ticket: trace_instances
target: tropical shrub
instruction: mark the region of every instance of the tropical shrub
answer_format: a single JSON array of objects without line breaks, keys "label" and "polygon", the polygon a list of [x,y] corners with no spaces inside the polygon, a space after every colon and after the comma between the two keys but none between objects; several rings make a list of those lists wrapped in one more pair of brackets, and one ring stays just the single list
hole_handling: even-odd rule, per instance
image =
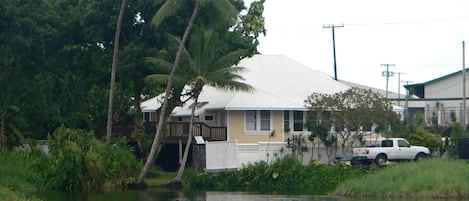
[{"label": "tropical shrub", "polygon": [[81,130],[74,130],[61,127],[56,130],[49,138],[49,167],[45,174],[45,179],[49,188],[65,190],[70,191],[100,189],[106,186],[121,187],[133,182],[135,180],[133,176],[137,175],[140,168],[140,164],[132,154],[127,144],[125,139],[119,139],[112,146],[107,146],[96,139],[92,133]]},{"label": "tropical shrub", "polygon": [[431,133],[423,127],[419,126],[415,128],[414,132],[410,133],[410,134],[407,139],[411,145],[418,145],[428,147],[432,153],[436,151],[442,146],[443,142],[442,143],[442,138],[440,135]]},{"label": "tropical shrub", "polygon": [[339,184],[347,179],[359,177],[365,174],[365,170],[361,169],[356,169],[346,164],[328,165],[315,161],[307,165],[303,165],[294,155],[286,155],[283,159],[278,159],[271,164],[261,161],[250,164],[235,172],[202,173],[194,170],[185,172],[184,179],[186,186],[195,187],[201,189],[213,190],[248,191],[253,191],[290,194],[294,193],[311,194],[324,194],[333,191]]}]

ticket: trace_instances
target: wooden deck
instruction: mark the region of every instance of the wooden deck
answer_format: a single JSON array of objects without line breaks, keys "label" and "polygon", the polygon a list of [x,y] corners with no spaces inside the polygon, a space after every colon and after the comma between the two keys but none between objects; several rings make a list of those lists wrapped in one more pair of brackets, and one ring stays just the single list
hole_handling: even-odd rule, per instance
[{"label": "wooden deck", "polygon": [[[178,143],[181,139],[184,144],[187,139],[189,131],[189,122],[167,122],[165,127],[165,131],[166,135],[162,137],[162,143]],[[193,134],[195,136],[202,136],[205,141],[227,141],[227,127],[212,127],[204,123],[200,122],[194,123]],[[122,123],[120,124],[113,124],[113,132],[112,132],[114,136],[125,136],[130,137],[132,133],[135,129],[135,124]],[[144,126],[146,134],[154,135],[156,131],[157,122],[145,122]],[[106,126],[101,126],[98,132],[98,136],[104,136],[106,132]]]}]

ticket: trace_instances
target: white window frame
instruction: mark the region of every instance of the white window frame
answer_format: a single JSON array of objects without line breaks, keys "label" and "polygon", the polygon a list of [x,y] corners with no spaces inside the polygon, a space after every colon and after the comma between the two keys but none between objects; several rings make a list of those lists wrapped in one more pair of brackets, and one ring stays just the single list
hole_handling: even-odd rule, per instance
[{"label": "white window frame", "polygon": [[[304,127],[305,121],[306,123],[306,119],[305,117],[306,113],[305,111],[295,110],[284,110],[283,113],[283,123],[284,133],[285,131],[285,123],[289,122],[288,123],[289,133],[292,134],[301,134],[305,132],[306,131]],[[295,112],[301,112],[303,113],[303,117],[302,121],[303,127],[301,130],[294,130],[294,126],[295,122],[294,115]],[[286,116],[288,116],[288,120],[285,119]],[[288,112],[288,115],[285,115],[286,112]]]},{"label": "white window frame", "polygon": [[[270,134],[273,128],[273,123],[272,111],[268,110],[247,110],[245,111],[244,112],[244,132],[250,134]],[[267,112],[269,113],[269,117],[268,122],[269,120],[268,130],[262,130],[262,125],[265,126],[265,124],[263,125],[267,119],[261,119],[261,113],[263,112]],[[248,112],[255,114],[253,119],[252,119],[248,122]],[[254,129],[248,129],[248,123],[252,123],[253,121],[254,123]]]},{"label": "white window frame", "polygon": [[[292,127],[292,131],[295,132],[302,132],[304,131],[305,117],[305,112],[303,111],[293,111],[291,112],[292,114],[292,121],[291,121],[293,125]],[[295,119],[295,112],[301,112],[302,116],[301,123],[302,125],[301,130],[295,130],[295,125],[297,121]]]}]

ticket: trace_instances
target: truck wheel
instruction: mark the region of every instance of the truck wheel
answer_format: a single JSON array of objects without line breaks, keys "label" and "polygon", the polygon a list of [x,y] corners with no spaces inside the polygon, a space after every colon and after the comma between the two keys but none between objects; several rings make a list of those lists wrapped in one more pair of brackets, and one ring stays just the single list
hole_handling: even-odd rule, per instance
[{"label": "truck wheel", "polygon": [[354,158],[352,158],[351,163],[352,167],[359,167],[361,165],[360,161]]},{"label": "truck wheel", "polygon": [[381,154],[377,156],[375,160],[376,165],[380,167],[385,166],[387,161],[387,159],[386,155],[382,154]]},{"label": "truck wheel", "polygon": [[415,161],[419,161],[425,159],[426,157],[426,155],[422,153],[418,153],[415,158]]}]

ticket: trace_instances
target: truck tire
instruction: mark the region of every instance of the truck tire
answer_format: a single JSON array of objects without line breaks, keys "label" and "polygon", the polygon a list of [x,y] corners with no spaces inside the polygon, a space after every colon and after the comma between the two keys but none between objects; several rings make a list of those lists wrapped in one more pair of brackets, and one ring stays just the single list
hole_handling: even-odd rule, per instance
[{"label": "truck tire", "polygon": [[375,162],[377,166],[381,167],[386,165],[387,160],[387,156],[384,154],[380,154],[375,158]]},{"label": "truck tire", "polygon": [[352,158],[351,163],[352,167],[359,167],[361,164],[362,163],[358,160],[354,158]]},{"label": "truck tire", "polygon": [[425,159],[426,157],[427,156],[423,153],[418,153],[415,158],[415,161],[419,161]]}]

